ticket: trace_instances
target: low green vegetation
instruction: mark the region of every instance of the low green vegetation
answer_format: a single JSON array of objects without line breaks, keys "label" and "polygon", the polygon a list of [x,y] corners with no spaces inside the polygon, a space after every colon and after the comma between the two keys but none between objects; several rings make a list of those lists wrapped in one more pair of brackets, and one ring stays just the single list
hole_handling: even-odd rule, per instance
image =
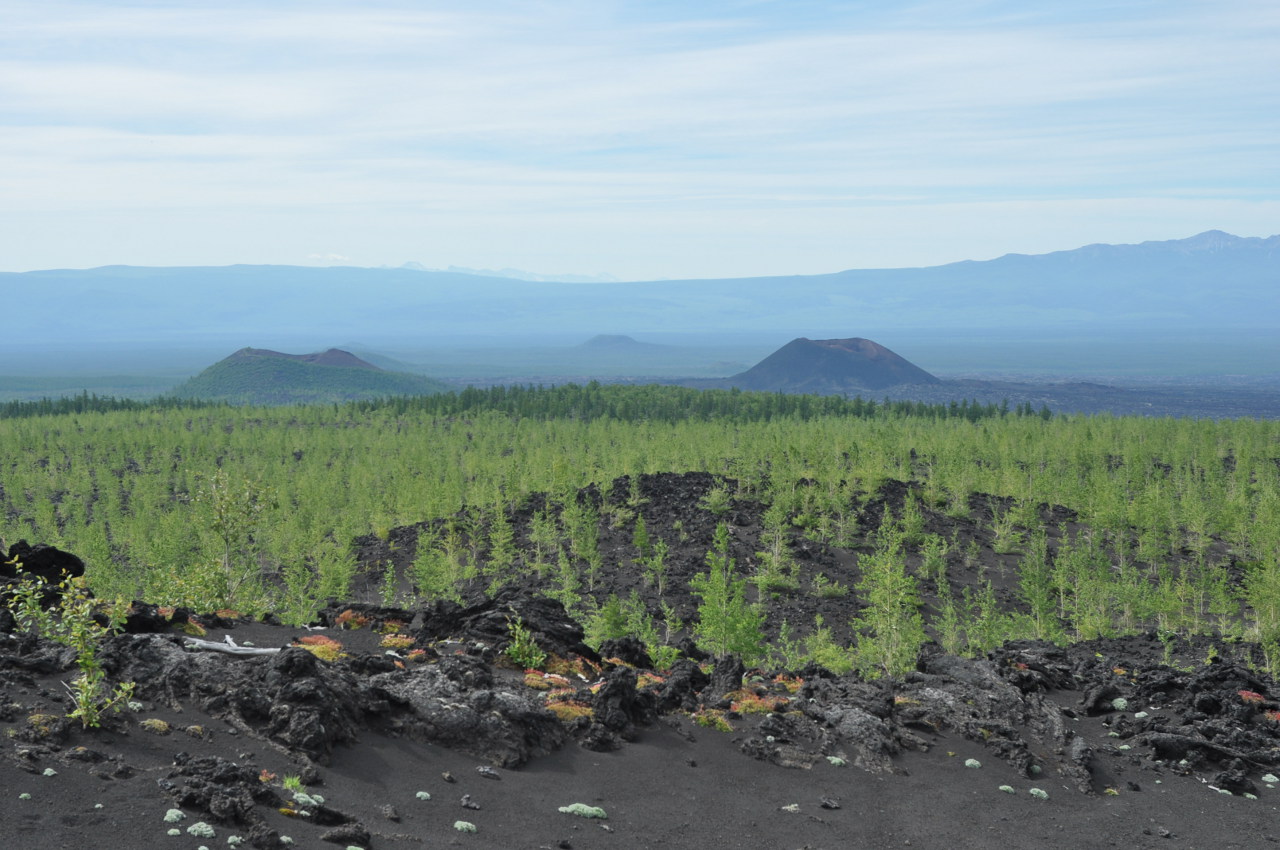
[{"label": "low green vegetation", "polygon": [[95,616],[102,616],[102,609],[94,603],[83,586],[70,579],[52,588],[40,578],[25,579],[10,590],[7,603],[19,626],[27,632],[52,640],[73,650],[79,675],[69,683],[64,683],[72,707],[67,716],[80,721],[84,728],[100,726],[104,715],[127,708],[134,691],[134,682],[125,682],[110,686],[98,655],[102,642],[120,627],[119,608],[106,607],[106,625],[99,623]]},{"label": "low green vegetation", "polygon": [[604,809],[600,807],[596,807],[581,803],[575,803],[558,808],[559,812],[590,819],[607,819],[607,814]]},{"label": "low green vegetation", "polygon": [[[952,652],[979,654],[1014,636],[1066,641],[1154,631],[1163,636],[1205,633],[1258,642],[1265,668],[1280,671],[1280,422],[1057,416],[1023,407],[878,403],[856,399],[594,384],[543,389],[504,388],[323,406],[239,407],[81,399],[0,406],[0,537],[59,545],[86,560],[88,585],[98,597],[255,614],[272,611],[290,623],[305,623],[326,599],[349,593],[362,540],[405,548],[406,577],[417,600],[459,599],[531,577],[583,620],[595,640],[632,634],[668,665],[682,636],[714,654],[736,652],[752,663],[799,665],[809,661],[871,677],[910,669],[921,641],[932,638]],[[709,472],[717,482],[687,516],[658,521],[636,485],[642,474]],[[799,593],[830,606],[856,604],[857,616],[839,615],[784,622],[778,605]],[[739,540],[733,517],[747,507],[760,512],[760,533]],[[398,605],[414,602],[400,594],[383,559],[374,581]],[[885,482],[910,483],[889,509],[878,503]],[[837,566],[800,560],[800,550],[839,553]],[[963,525],[965,532],[939,533],[939,516]],[[391,530],[413,525],[410,537],[392,537]]]}]

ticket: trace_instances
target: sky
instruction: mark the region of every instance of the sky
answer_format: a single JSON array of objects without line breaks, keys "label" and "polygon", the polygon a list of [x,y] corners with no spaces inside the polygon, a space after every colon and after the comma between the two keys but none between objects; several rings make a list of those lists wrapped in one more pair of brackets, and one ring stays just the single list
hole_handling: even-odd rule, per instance
[{"label": "sky", "polygon": [[607,275],[626,280],[828,273],[847,269],[921,266],[1113,243],[1184,238],[1214,228],[1249,237],[1280,233],[1280,5],[1272,0],[1047,0],[894,2],[794,0],[448,0],[92,1],[0,0],[0,269],[253,264],[514,268],[541,274]]}]

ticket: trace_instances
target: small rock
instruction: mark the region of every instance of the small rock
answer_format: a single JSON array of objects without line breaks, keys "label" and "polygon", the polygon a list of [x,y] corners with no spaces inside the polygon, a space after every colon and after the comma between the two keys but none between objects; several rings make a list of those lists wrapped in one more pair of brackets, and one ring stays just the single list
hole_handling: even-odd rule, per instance
[{"label": "small rock", "polygon": [[825,797],[820,798],[820,804],[823,809],[837,810],[841,808],[839,802],[831,798]]},{"label": "small rock", "polygon": [[446,771],[441,774],[444,781],[455,784],[456,780],[450,772]]},{"label": "small rock", "polygon": [[496,780],[500,780],[501,776],[492,768],[488,766],[477,766],[477,771],[482,777]]},{"label": "small rock", "polygon": [[394,822],[399,822],[401,818],[394,806],[388,804],[383,806],[382,806],[380,810],[383,817],[388,820]]},{"label": "small rock", "polygon": [[370,832],[358,823],[350,823],[337,826],[321,834],[321,841],[349,845],[353,844],[367,846],[371,840]]},{"label": "small rock", "polygon": [[472,800],[471,795],[467,794],[461,798],[461,807],[468,809],[477,810],[481,809],[480,805]]}]

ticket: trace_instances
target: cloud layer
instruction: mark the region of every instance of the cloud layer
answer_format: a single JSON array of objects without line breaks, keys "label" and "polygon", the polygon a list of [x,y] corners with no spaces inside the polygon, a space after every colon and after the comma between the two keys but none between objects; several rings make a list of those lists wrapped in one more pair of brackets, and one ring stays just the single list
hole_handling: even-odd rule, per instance
[{"label": "cloud layer", "polygon": [[0,267],[10,270],[108,264],[312,263],[339,256],[361,265],[421,263],[589,273],[635,278],[811,273],[858,267],[920,265],[1108,241],[1177,238],[1211,228],[1269,236],[1280,217],[1280,9],[1264,2],[1083,2],[1040,13],[1014,2],[920,3],[877,12],[864,4],[805,2],[620,3],[606,0],[474,3],[342,2],[78,3],[6,2],[0,45]]}]

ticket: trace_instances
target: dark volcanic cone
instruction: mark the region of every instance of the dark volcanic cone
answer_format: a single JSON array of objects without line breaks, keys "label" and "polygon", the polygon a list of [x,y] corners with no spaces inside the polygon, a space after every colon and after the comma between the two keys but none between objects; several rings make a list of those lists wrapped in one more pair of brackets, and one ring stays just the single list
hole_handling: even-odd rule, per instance
[{"label": "dark volcanic cone", "polygon": [[790,342],[750,369],[728,379],[729,383],[744,389],[768,391],[826,393],[848,389],[878,389],[903,384],[940,384],[939,379],[916,366],[890,350],[870,340],[859,338],[820,340],[800,338]]}]

